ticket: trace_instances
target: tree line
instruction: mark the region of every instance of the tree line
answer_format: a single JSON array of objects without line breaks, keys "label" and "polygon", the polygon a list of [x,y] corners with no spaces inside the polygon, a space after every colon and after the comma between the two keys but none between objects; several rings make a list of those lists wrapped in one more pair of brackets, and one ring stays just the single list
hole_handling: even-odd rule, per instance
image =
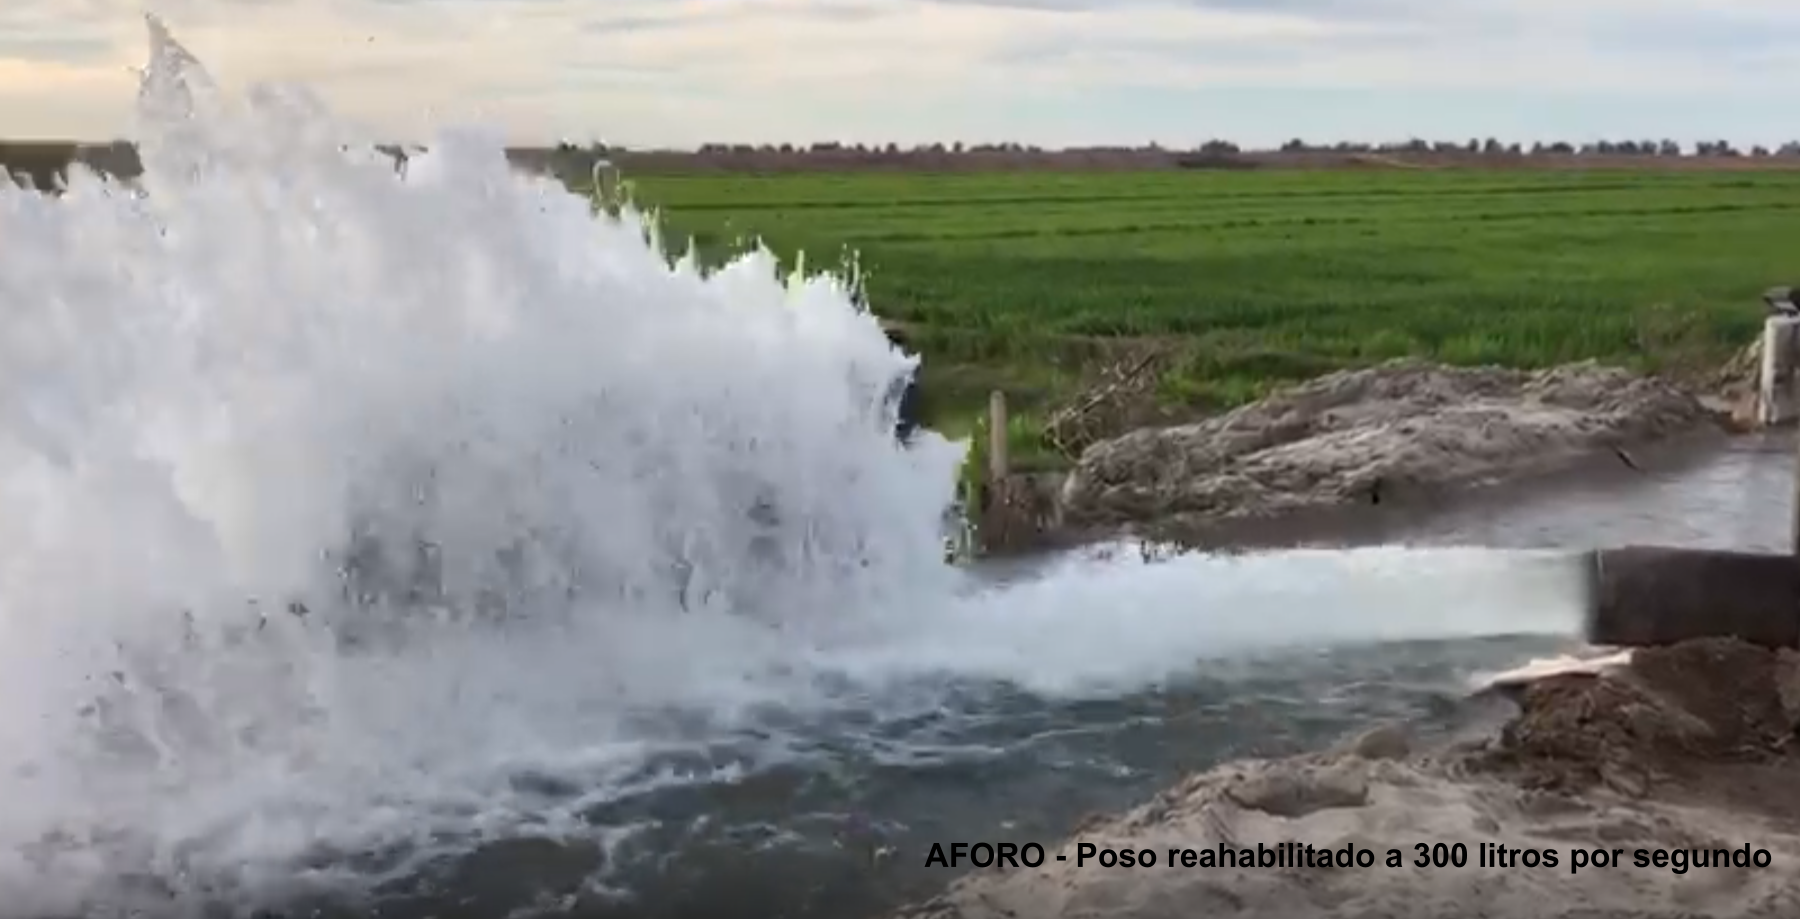
[{"label": "tree line", "polygon": [[[1072,161],[1123,161],[1128,169],[1144,163],[1210,166],[1252,165],[1248,157],[1275,156],[1437,155],[1464,158],[1596,157],[1695,158],[1800,158],[1800,141],[1742,149],[1723,139],[1683,143],[1672,139],[1565,141],[1506,142],[1492,137],[1462,141],[1429,141],[1417,138],[1391,143],[1348,142],[1310,143],[1296,137],[1272,149],[1246,149],[1233,141],[1214,139],[1190,148],[1172,148],[1158,144],[1051,148],[1015,142],[982,143],[938,142],[909,145],[821,141],[809,143],[707,143],[692,151],[646,149],[596,143],[579,146],[565,141],[548,147],[508,148],[507,157],[520,169],[559,176],[574,182],[590,180],[596,166],[616,160],[618,165],[664,162],[677,166],[687,161],[712,162],[729,169],[733,163],[778,164],[784,160],[795,168],[810,168],[806,163],[899,164],[967,157],[974,162],[1057,164]],[[0,172],[42,188],[53,187],[72,162],[82,162],[103,173],[130,179],[141,171],[134,146],[125,140],[102,144],[0,141]],[[378,148],[403,164],[414,146],[382,145]]]},{"label": "tree line", "polygon": [[[699,154],[890,154],[920,153],[941,154],[1033,154],[1074,152],[1239,154],[1265,152],[1322,154],[1427,153],[1498,156],[1559,155],[1737,157],[1800,156],[1800,141],[1790,141],[1773,148],[1757,144],[1744,151],[1727,140],[1703,140],[1687,144],[1673,139],[1647,140],[1602,140],[1579,143],[1562,141],[1506,142],[1492,137],[1462,141],[1431,141],[1415,138],[1400,142],[1373,143],[1343,141],[1318,145],[1295,137],[1272,150],[1246,149],[1233,141],[1214,139],[1185,150],[1152,143],[1139,146],[1087,146],[1052,149],[1013,142],[991,143],[936,142],[906,146],[897,143],[875,144],[823,141],[806,144],[782,143],[778,144],[706,143],[697,148]],[[565,143],[558,148],[573,153],[581,149]],[[609,148],[613,154],[629,154],[629,149]],[[585,149],[608,150],[603,145]]]}]

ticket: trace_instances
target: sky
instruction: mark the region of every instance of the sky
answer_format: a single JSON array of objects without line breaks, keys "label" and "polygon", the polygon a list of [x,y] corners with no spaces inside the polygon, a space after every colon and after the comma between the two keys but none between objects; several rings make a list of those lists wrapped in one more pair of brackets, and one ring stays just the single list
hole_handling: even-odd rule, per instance
[{"label": "sky", "polygon": [[1191,146],[1216,137],[1261,147],[1296,138],[1313,142],[1498,137],[1504,140],[1727,139],[1743,146],[1800,139],[1800,0],[152,0],[0,0],[0,137],[102,140],[129,134],[136,68],[147,58],[143,11],[154,10],[228,89],[266,80],[307,84],[339,112],[394,140],[425,140],[436,127],[479,125],[501,130],[516,143],[603,141],[641,147],[689,147],[706,142],[1016,142],[1049,146],[1100,144]]}]

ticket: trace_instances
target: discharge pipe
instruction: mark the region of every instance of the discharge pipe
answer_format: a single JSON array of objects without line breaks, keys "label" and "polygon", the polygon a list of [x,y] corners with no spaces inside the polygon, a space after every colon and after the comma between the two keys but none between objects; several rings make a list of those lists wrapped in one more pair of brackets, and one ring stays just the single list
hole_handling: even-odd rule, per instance
[{"label": "discharge pipe", "polygon": [[1638,646],[1666,645],[1697,638],[1732,637],[1769,648],[1800,647],[1800,561],[1793,556],[1720,550],[1646,546],[1593,550],[1585,556],[1588,579],[1586,632],[1588,641],[1599,645]]}]

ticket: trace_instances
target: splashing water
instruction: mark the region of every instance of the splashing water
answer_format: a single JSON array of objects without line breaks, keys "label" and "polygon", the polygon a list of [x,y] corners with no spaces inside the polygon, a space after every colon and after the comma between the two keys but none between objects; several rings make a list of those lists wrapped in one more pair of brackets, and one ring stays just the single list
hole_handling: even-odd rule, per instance
[{"label": "splashing water", "polygon": [[[59,198],[0,187],[0,652],[0,915],[105,914],[147,902],[272,901],[312,885],[364,885],[487,840],[529,833],[605,835],[579,816],[657,754],[807,711],[933,705],[882,687],[949,679],[997,680],[1050,696],[1123,692],[1179,676],[1200,656],[1279,643],[1559,630],[1572,621],[1573,573],[1479,553],[1341,553],[1177,562],[1151,569],[1061,570],[1025,587],[979,590],[941,559],[942,523],[963,449],[929,433],[899,448],[885,394],[912,366],[834,277],[778,279],[773,256],[758,250],[714,272],[668,258],[634,212],[612,219],[554,185],[511,173],[496,139],[464,132],[440,137],[402,173],[300,91],[266,87],[230,98],[154,20],[137,130],[145,174],[133,188],[78,171]],[[518,787],[526,773],[582,790],[552,804]],[[409,852],[406,861],[356,868],[352,855]]]},{"label": "splashing water", "polygon": [[[880,396],[910,364],[830,278],[781,284],[763,252],[705,278],[690,262],[671,268],[637,222],[595,219],[582,199],[509,174],[498,145],[480,137],[443,137],[399,179],[384,161],[295,92],[263,89],[234,104],[157,24],[142,96],[142,195],[80,175],[58,201],[12,190],[0,198],[3,390],[0,646],[7,808],[0,880],[18,883],[42,870],[20,853],[53,831],[160,870],[216,852],[282,855],[323,837],[353,845],[384,835],[394,795],[457,797],[507,766],[481,757],[606,739],[617,711],[583,712],[576,701],[618,692],[664,703],[736,690],[797,638],[769,627],[879,608],[944,576],[936,540],[959,450],[937,438],[900,451]],[[429,596],[344,597],[336,559],[353,531],[404,570],[413,540],[429,548]],[[690,674],[695,644],[733,647]],[[387,589],[420,579],[407,569],[379,580]],[[322,826],[360,812],[357,826]],[[746,513],[759,498],[776,515]]]}]

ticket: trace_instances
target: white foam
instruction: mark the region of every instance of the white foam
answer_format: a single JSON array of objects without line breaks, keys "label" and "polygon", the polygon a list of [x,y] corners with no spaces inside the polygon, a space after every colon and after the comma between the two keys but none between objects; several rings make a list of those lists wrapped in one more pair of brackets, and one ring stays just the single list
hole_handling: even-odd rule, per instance
[{"label": "white foam", "polygon": [[[610,220],[548,183],[512,174],[491,137],[447,133],[401,175],[300,91],[269,88],[227,97],[154,22],[139,134],[147,170],[135,190],[79,174],[60,199],[0,188],[0,663],[0,915],[89,912],[135,871],[175,890],[271,895],[317,850],[354,851],[429,836],[499,834],[568,819],[511,788],[518,773],[553,773],[602,794],[660,750],[742,722],[769,705],[791,712],[851,702],[821,689],[821,676],[864,687],[855,704],[879,706],[879,686],[939,678],[1008,680],[1043,693],[1117,692],[1177,676],[1204,656],[1278,644],[1561,630],[1573,621],[1571,575],[1540,558],[1467,552],[1304,553],[1131,568],[1068,568],[1005,591],[973,590],[940,559],[941,524],[963,450],[928,433],[910,451],[895,447],[882,394],[911,366],[834,278],[778,279],[772,256],[757,251],[712,274],[665,259],[634,214]],[[403,554],[421,539],[435,545],[441,592],[395,606],[344,602],[338,561],[356,527]],[[700,728],[657,727],[672,709],[699,717]]]},{"label": "white foam", "polygon": [[1479,673],[1471,676],[1470,685],[1476,691],[1522,687],[1529,683],[1553,677],[1576,675],[1598,676],[1616,672],[1629,666],[1633,658],[1633,649],[1586,647],[1575,652],[1530,660],[1517,667],[1491,673]]}]

